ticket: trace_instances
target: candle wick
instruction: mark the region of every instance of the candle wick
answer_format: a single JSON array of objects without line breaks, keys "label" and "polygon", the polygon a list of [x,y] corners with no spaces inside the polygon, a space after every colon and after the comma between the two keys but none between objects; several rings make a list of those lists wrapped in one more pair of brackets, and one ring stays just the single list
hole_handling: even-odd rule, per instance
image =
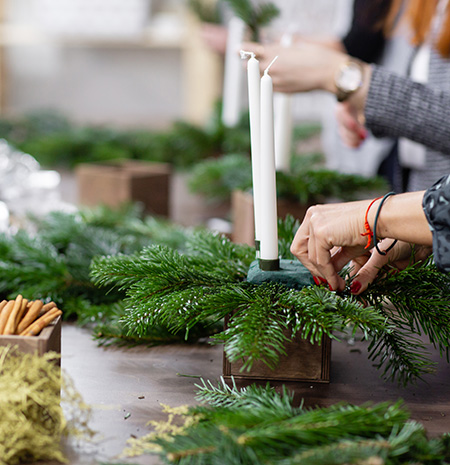
[{"label": "candle wick", "polygon": [[269,70],[272,65],[276,60],[278,57],[279,56],[275,56],[275,57],[267,67],[264,72],[264,75],[268,75]]},{"label": "candle wick", "polygon": [[240,50],[240,55],[242,60],[243,59],[250,57],[251,58],[255,58],[255,56],[256,56],[254,52],[244,51],[245,50]]}]

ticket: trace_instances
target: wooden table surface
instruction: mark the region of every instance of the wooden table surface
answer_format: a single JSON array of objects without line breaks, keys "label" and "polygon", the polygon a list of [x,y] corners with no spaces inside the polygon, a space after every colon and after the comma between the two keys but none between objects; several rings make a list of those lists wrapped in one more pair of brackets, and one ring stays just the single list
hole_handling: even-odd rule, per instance
[{"label": "wooden table surface", "polygon": [[[127,463],[151,465],[160,463],[157,457],[147,456],[132,458],[119,458],[128,440],[132,436],[140,437],[151,430],[146,424],[150,420],[161,420],[166,418],[161,409],[161,403],[175,406],[195,403],[196,384],[200,379],[191,376],[198,376],[216,382],[222,374],[222,347],[206,344],[124,348],[111,347],[107,348],[98,347],[88,330],[64,323],[62,334],[62,368],[72,378],[84,401],[92,406],[93,414],[90,426],[98,433],[94,442],[85,444],[70,444],[67,450],[70,465],[97,465],[101,462],[116,461]],[[295,392],[295,402],[302,400],[306,406],[326,406],[338,402],[345,401],[357,404],[403,399],[413,418],[423,423],[431,436],[450,431],[450,365],[433,350],[432,358],[438,362],[436,374],[426,376],[427,383],[422,382],[405,388],[381,379],[380,374],[368,359],[365,345],[359,342],[354,345],[333,342],[332,348],[330,384],[284,383]]]}]

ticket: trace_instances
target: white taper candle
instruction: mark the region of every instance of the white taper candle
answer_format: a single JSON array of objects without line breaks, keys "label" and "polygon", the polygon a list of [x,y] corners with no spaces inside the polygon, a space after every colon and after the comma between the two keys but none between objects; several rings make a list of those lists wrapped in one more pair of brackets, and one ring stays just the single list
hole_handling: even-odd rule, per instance
[{"label": "white taper candle", "polygon": [[[287,172],[290,170],[292,143],[292,132],[293,128],[292,109],[292,95],[290,94],[276,92],[274,95],[274,108],[275,130],[275,161],[276,171]],[[284,47],[289,47],[292,43],[292,34],[287,33],[283,35],[280,44]]]},{"label": "white taper candle", "polygon": [[234,17],[229,21],[228,28],[228,35],[226,49],[224,68],[224,75],[222,103],[222,121],[225,126],[230,127],[236,126],[239,120],[241,109],[241,95],[243,75],[244,71],[239,56],[238,52],[242,43],[245,29],[245,24],[240,18]]},{"label": "white taper candle", "polygon": [[260,82],[261,82],[259,61],[255,58],[255,54],[252,52],[241,51],[241,58],[250,57],[247,64],[248,91],[249,107],[250,132],[251,148],[252,175],[253,195],[254,218],[255,236],[255,246],[259,257],[259,247],[261,224],[261,193],[260,166],[261,162],[260,151],[261,134],[260,129],[261,120],[260,105],[261,101],[260,92]]},{"label": "white taper candle", "polygon": [[261,161],[260,169],[261,189],[261,204],[260,268],[263,269],[278,269],[278,255],[277,209],[276,181],[274,147],[274,126],[273,103],[273,86],[272,79],[268,73],[269,69],[277,57],[275,58],[266,69],[261,80],[261,125],[260,129],[261,133],[261,143],[260,147]]}]

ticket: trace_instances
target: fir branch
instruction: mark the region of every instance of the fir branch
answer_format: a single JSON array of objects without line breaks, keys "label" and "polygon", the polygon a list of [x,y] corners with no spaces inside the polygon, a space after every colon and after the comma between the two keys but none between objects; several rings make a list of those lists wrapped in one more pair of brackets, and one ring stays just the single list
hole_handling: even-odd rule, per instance
[{"label": "fir branch", "polygon": [[297,260],[295,256],[290,252],[290,247],[292,243],[293,236],[300,226],[301,222],[290,214],[288,214],[284,219],[279,217],[277,223],[278,239],[278,245],[279,255],[285,259]]},{"label": "fir branch", "polygon": [[194,166],[190,174],[189,184],[188,185],[191,191],[217,201],[225,200],[230,197],[230,193],[234,190],[247,190],[252,183],[251,176],[251,166],[249,156],[238,154],[228,154],[216,159],[210,159],[200,162]]},{"label": "fir branch", "polygon": [[378,279],[372,284],[363,297],[373,303],[384,308],[386,313],[397,327],[407,329],[417,334],[424,332],[429,338],[431,343],[439,348],[441,355],[445,353],[448,361],[450,342],[450,305],[448,298],[450,287],[450,278],[448,274],[439,272],[430,257],[425,263],[412,264],[400,273],[396,270],[387,267],[385,272],[381,272]]},{"label": "fir branch", "polygon": [[221,17],[218,2],[214,1],[206,0],[188,0],[188,5],[191,10],[196,14],[200,21],[212,23],[217,23],[217,24],[221,22]]},{"label": "fir branch", "polygon": [[191,407],[183,413],[183,426],[171,432],[161,424],[156,426],[158,431],[133,442],[141,450],[154,450],[153,445],[159,446],[157,453],[169,463],[207,465],[213,464],[232,465],[237,463],[257,465],[268,464],[277,465],[306,464],[310,465],[387,463],[398,465],[412,463],[422,463],[428,465],[444,465],[450,451],[450,442],[446,436],[429,440],[422,425],[409,419],[409,415],[400,402],[392,403],[368,404],[360,406],[341,404],[309,410],[293,406],[293,397],[284,390],[280,395],[268,387],[251,386],[242,390],[227,386],[223,380],[216,386],[202,380],[198,399],[209,405]]},{"label": "fir branch", "polygon": [[[285,333],[289,330],[277,304],[278,292],[284,288],[278,285],[269,283],[270,284],[258,286],[256,290],[253,286],[248,289],[236,289],[232,296],[228,293],[225,298],[226,301],[232,301],[235,312],[230,318],[230,323],[227,329],[214,337],[224,342],[224,349],[228,359],[232,362],[243,360],[242,370],[250,370],[255,360],[261,360],[273,369],[276,365],[280,354],[285,354],[284,346],[288,339]],[[245,332],[246,336],[242,338],[241,333]]]},{"label": "fir branch", "polygon": [[209,231],[196,231],[187,242],[187,252],[209,261],[205,265],[212,269],[221,269],[237,280],[243,280],[247,275],[247,271],[255,256],[254,248],[243,244],[236,244],[232,242],[223,235]]},{"label": "fir branch", "polygon": [[249,28],[252,34],[252,40],[258,42],[260,39],[260,27],[267,25],[280,14],[280,10],[272,3],[264,3],[253,5],[251,0],[223,0],[230,6],[235,15],[243,20]]},{"label": "fir branch", "polygon": [[277,393],[273,387],[268,383],[264,386],[254,384],[238,389],[233,378],[231,388],[226,382],[222,376],[217,386],[214,385],[208,380],[201,379],[201,385],[195,385],[198,390],[195,398],[202,403],[215,407],[252,408],[255,403],[258,407],[263,405],[268,408],[273,408],[279,411],[280,409],[285,410],[292,414],[293,406],[293,393],[288,392],[285,386],[282,387],[281,393]]},{"label": "fir branch", "polygon": [[[323,168],[323,155],[319,154],[292,156],[291,169],[286,173],[277,171],[277,194],[278,198],[293,200],[305,205],[321,202],[328,198],[335,198],[343,200],[352,200],[356,197],[386,190],[386,182],[381,177],[369,178],[358,175],[341,173]],[[211,200],[223,200],[230,197],[231,193],[234,189],[247,190],[251,189],[251,166],[248,154],[244,153],[226,154],[218,158],[206,160],[197,164],[191,172],[189,183],[190,189],[194,192],[205,196]]]}]

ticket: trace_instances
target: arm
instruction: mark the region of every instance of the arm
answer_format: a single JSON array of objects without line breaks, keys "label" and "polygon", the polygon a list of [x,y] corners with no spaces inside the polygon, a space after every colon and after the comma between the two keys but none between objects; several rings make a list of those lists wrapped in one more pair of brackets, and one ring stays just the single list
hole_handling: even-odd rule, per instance
[{"label": "arm", "polygon": [[[441,91],[397,75],[378,66],[361,63],[363,70],[363,86],[345,102],[351,107],[356,120],[365,121],[365,125],[377,136],[406,137],[440,152],[450,153],[450,92]],[[340,66],[351,59],[347,54],[317,44],[302,42],[296,46],[284,49],[276,45],[263,46],[256,44],[242,44],[245,50],[254,51],[260,61],[262,71],[275,56],[279,57],[270,69],[275,91],[288,93],[324,90],[337,95],[335,76]]]},{"label": "arm", "polygon": [[389,72],[380,67],[374,66],[371,75],[371,80],[365,104],[365,114],[366,124],[376,136],[390,136],[397,137],[401,136],[423,144],[434,150],[445,153],[450,153],[450,93],[423,85]]},{"label": "arm", "polygon": [[[318,205],[310,208],[296,234],[290,250],[311,272],[315,276],[325,278],[332,289],[343,290],[345,285],[344,280],[337,274],[349,261],[367,255],[367,238],[361,234],[365,231],[364,221],[366,212],[371,202],[371,200],[345,203]],[[390,196],[384,203],[379,216],[376,234],[379,239],[385,238],[398,239],[407,243],[414,243],[429,247],[432,243],[432,235],[425,215],[422,208],[422,202],[424,191]],[[376,212],[381,200],[377,200],[368,211],[368,222],[372,230]],[[400,260],[407,250],[403,248],[395,251],[383,260],[391,259]],[[377,259],[371,266],[384,264]]]},{"label": "arm", "polygon": [[433,245],[434,259],[436,264],[441,271],[450,272],[450,180],[450,175],[447,175],[442,178],[429,189],[425,193],[423,200],[423,209],[429,223],[433,236]]}]

